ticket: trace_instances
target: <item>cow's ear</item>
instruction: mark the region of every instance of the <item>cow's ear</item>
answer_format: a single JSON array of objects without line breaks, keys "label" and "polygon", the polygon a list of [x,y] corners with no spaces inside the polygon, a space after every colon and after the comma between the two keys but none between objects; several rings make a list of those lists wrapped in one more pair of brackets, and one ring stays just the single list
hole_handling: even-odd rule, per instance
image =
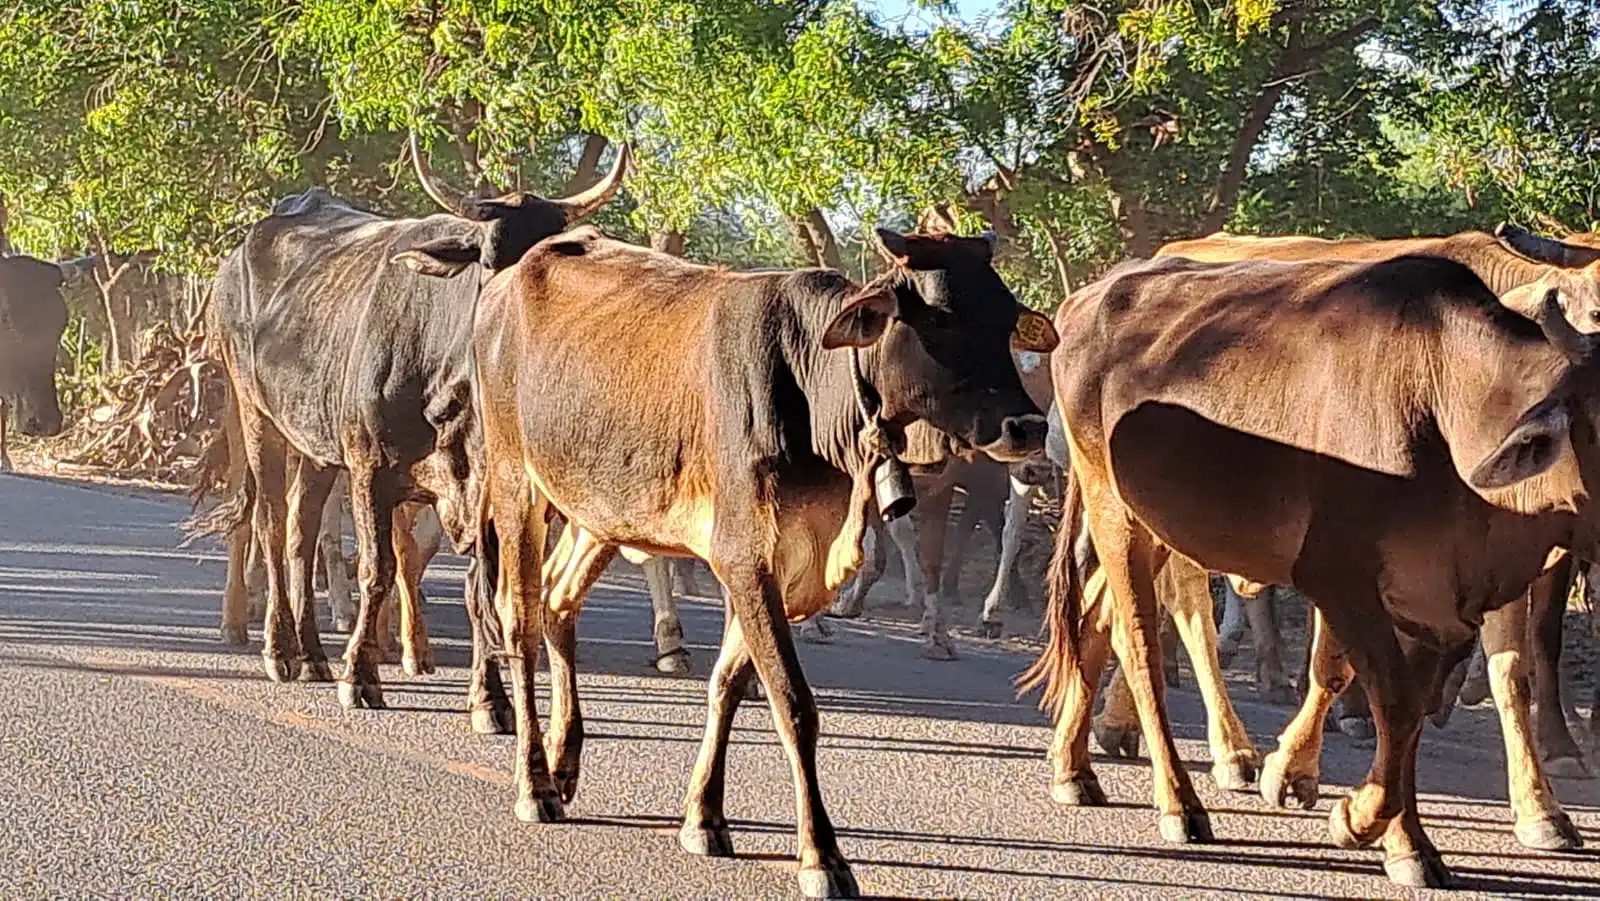
[{"label": "cow's ear", "polygon": [[1569,437],[1571,417],[1564,403],[1556,400],[1547,400],[1526,413],[1492,453],[1472,471],[1468,481],[1475,489],[1488,490],[1508,487],[1547,471],[1558,461]]},{"label": "cow's ear", "polygon": [[469,239],[451,237],[425,242],[391,257],[390,262],[403,265],[423,275],[444,278],[453,277],[481,260],[481,247],[477,242]]},{"label": "cow's ear", "polygon": [[845,347],[866,347],[876,342],[886,329],[889,321],[897,313],[897,302],[892,291],[887,288],[873,288],[852,297],[825,329],[822,339],[823,348],[829,350]]},{"label": "cow's ear", "polygon": [[1020,313],[1012,338],[1013,347],[1017,350],[1039,353],[1049,353],[1059,345],[1059,336],[1049,318],[1037,312],[1023,308]]}]

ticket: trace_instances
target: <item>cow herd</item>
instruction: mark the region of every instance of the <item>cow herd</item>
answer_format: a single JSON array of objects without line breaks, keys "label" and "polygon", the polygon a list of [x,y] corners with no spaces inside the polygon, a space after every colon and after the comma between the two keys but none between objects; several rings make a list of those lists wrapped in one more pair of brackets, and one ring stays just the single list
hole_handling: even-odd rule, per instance
[{"label": "cow herd", "polygon": [[[731,272],[625,243],[580,223],[621,189],[629,152],[594,186],[568,198],[459,196],[434,179],[413,145],[418,177],[448,212],[415,219],[386,219],[316,189],[281,200],[220,265],[207,313],[208,336],[230,384],[230,411],[201,481],[229,495],[193,525],[229,541],[222,636],[245,643],[252,581],[263,597],[262,660],[272,681],[335,681],[344,708],[384,708],[379,664],[397,656],[412,676],[434,669],[421,609],[420,573],[445,536],[469,561],[465,592],[473,648],[468,704],[475,732],[516,734],[514,814],[526,822],[560,821],[579,788],[584,728],[577,681],[576,624],[593,583],[617,555],[648,566],[662,670],[688,670],[667,560],[705,560],[724,592],[725,624],[678,840],[695,855],[734,854],[723,802],[733,714],[759,678],[795,780],[799,888],[810,898],[859,894],[823,800],[817,771],[818,713],[788,626],[826,611],[855,616],[891,542],[900,547],[931,657],[947,658],[952,572],[941,573],[947,504],[957,483],[1003,541],[982,624],[994,630],[1013,572],[1030,486],[1058,467],[1067,490],[1048,575],[1047,645],[1022,684],[1041,687],[1055,719],[1049,793],[1064,805],[1107,804],[1088,753],[1091,733],[1112,754],[1148,749],[1160,835],[1173,842],[1209,842],[1213,831],[1167,724],[1159,620],[1170,614],[1205,700],[1215,782],[1280,804],[1316,802],[1324,720],[1339,696],[1363,692],[1375,743],[1370,774],[1331,810],[1328,830],[1339,847],[1381,847],[1385,873],[1401,885],[1448,886],[1452,876],[1424,830],[1417,807],[1417,751],[1425,717],[1445,711],[1478,635],[1505,738],[1516,839],[1544,851],[1581,844],[1546,777],[1588,771],[1564,718],[1557,671],[1564,604],[1577,564],[1600,555],[1600,509],[1587,505],[1600,471],[1600,332],[1600,250],[1515,230],[1388,242],[1218,236],[1168,245],[1153,260],[1128,262],[1069,297],[1052,320],[1020,305],[994,269],[992,238],[876,231],[886,269],[864,284],[831,270]],[[1209,582],[1222,573],[1244,603],[1273,684],[1286,688],[1263,592],[1292,585],[1314,608],[1302,704],[1272,753],[1259,757],[1227,696]],[[47,301],[74,265],[0,258],[0,338],[36,350],[59,338],[65,313]],[[0,397],[24,432],[60,429],[46,354],[0,353]],[[337,677],[322,645],[313,593],[320,556],[347,649]],[[346,492],[357,539],[359,603],[351,603],[337,527]],[[546,652],[552,680],[547,723],[533,704],[535,673]],[[1091,715],[1110,652],[1121,662],[1099,721]]]}]

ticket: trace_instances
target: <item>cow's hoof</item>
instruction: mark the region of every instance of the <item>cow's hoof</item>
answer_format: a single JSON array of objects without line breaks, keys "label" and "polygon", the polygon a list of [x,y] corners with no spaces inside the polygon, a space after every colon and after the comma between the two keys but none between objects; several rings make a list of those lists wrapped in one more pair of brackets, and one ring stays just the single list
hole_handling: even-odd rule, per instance
[{"label": "cow's hoof", "polygon": [[1553,778],[1573,780],[1585,780],[1594,778],[1593,774],[1584,760],[1579,757],[1565,756],[1551,759],[1543,763],[1543,767],[1547,776]]},{"label": "cow's hoof", "polygon": [[1238,639],[1224,636],[1219,637],[1216,650],[1218,662],[1222,668],[1230,667],[1240,648],[1240,643]]},{"label": "cow's hoof", "polygon": [[346,633],[350,632],[354,629],[355,623],[354,615],[336,614],[333,619],[333,627],[335,631]]},{"label": "cow's hoof", "polygon": [[570,769],[558,768],[552,772],[552,778],[555,784],[558,795],[562,804],[570,804],[575,797],[579,786],[580,776],[579,766],[575,765]]},{"label": "cow's hoof", "polygon": [[951,661],[956,660],[958,656],[951,641],[947,638],[942,641],[935,640],[924,643],[921,654],[924,658],[939,661]]},{"label": "cow's hoof", "polygon": [[333,682],[334,678],[330,665],[326,659],[306,660],[299,674],[299,681],[310,683],[326,683]]},{"label": "cow's hoof", "polygon": [[1108,805],[1107,797],[1096,776],[1091,773],[1077,776],[1061,781],[1053,781],[1050,787],[1050,796],[1054,802],[1067,806],[1082,807],[1099,807]]},{"label": "cow's hoof", "polygon": [[285,656],[263,653],[263,664],[266,674],[270,681],[281,684],[295,681],[298,676],[300,667],[298,662]]},{"label": "cow's hoof", "polygon": [[1445,728],[1450,720],[1454,711],[1456,705],[1452,703],[1441,703],[1440,707],[1436,710],[1429,714],[1429,722],[1436,728]]},{"label": "cow's hoof", "polygon": [[1277,706],[1289,706],[1298,704],[1298,699],[1296,691],[1290,684],[1280,683],[1268,687],[1258,695],[1261,701]]},{"label": "cow's hoof", "polygon": [[1386,875],[1394,883],[1413,888],[1450,888],[1455,880],[1438,852],[1431,851],[1416,852],[1386,859],[1383,864]]},{"label": "cow's hoof", "polygon": [[1199,808],[1187,809],[1183,814],[1162,814],[1159,819],[1159,831],[1164,840],[1173,843],[1210,843],[1214,841],[1214,836],[1207,811]]},{"label": "cow's hoof", "polygon": [[861,617],[864,611],[864,600],[860,598],[853,598],[847,599],[841,598],[835,600],[825,611],[826,615],[833,618],[846,619],[855,619]]},{"label": "cow's hoof", "polygon": [[1583,846],[1583,840],[1568,815],[1560,810],[1548,816],[1517,822],[1514,828],[1514,835],[1521,845],[1534,850],[1555,852],[1580,850]]},{"label": "cow's hoof", "polygon": [[1097,722],[1093,726],[1093,734],[1103,753],[1115,758],[1138,759],[1140,751],[1140,730],[1136,727],[1119,727],[1105,726]]},{"label": "cow's hoof", "polygon": [[1282,751],[1274,751],[1265,758],[1260,772],[1258,788],[1262,797],[1267,803],[1279,808],[1285,808],[1290,797],[1294,797],[1302,810],[1312,810],[1320,796],[1319,781],[1316,775],[1306,774],[1289,775],[1286,770],[1287,759]]},{"label": "cow's hoof", "polygon": [[719,858],[730,858],[735,855],[730,831],[726,823],[716,826],[703,826],[686,823],[679,830],[679,845],[687,852],[697,856]]},{"label": "cow's hoof", "polygon": [[375,682],[358,683],[347,679],[339,681],[337,685],[338,700],[342,708],[347,710],[364,708],[374,710],[384,709],[386,706],[380,685]]},{"label": "cow's hoof", "polygon": [[760,701],[765,699],[765,692],[762,683],[757,678],[750,678],[746,684],[743,697],[746,700]]},{"label": "cow's hoof", "polygon": [[225,625],[221,627],[221,639],[224,644],[231,646],[242,646],[248,644],[248,630],[247,625],[242,624],[238,625]]},{"label": "cow's hoof", "polygon": [[509,704],[490,704],[471,708],[471,727],[473,732],[482,735],[506,735],[515,734],[515,725],[514,714]]},{"label": "cow's hoof", "polygon": [[803,641],[813,644],[830,644],[834,642],[834,635],[830,627],[823,626],[823,619],[810,619],[799,628],[799,636]]},{"label": "cow's hoof", "polygon": [[853,875],[847,866],[841,864],[838,869],[830,870],[815,868],[798,870],[797,877],[803,897],[814,899],[854,899],[860,897],[860,890]]},{"label": "cow's hoof", "polygon": [[1257,774],[1257,768],[1254,760],[1246,758],[1244,759],[1224,760],[1214,763],[1211,772],[1213,780],[1219,789],[1236,792],[1249,792]]},{"label": "cow's hoof", "polygon": [[1336,725],[1341,733],[1357,741],[1364,742],[1373,740],[1375,736],[1375,730],[1371,719],[1366,717],[1352,716],[1338,718]]},{"label": "cow's hoof", "polygon": [[1490,690],[1487,678],[1475,676],[1470,676],[1463,681],[1458,697],[1460,703],[1470,706],[1477,705],[1489,697]]},{"label": "cow's hoof", "polygon": [[1337,800],[1330,811],[1329,818],[1329,828],[1330,838],[1335,847],[1345,850],[1353,850],[1369,847],[1373,844],[1372,840],[1363,839],[1356,835],[1350,823],[1349,814],[1349,796]]},{"label": "cow's hoof", "polygon": [[515,815],[519,821],[526,823],[555,823],[565,819],[564,807],[559,797],[553,793],[531,798],[522,798],[517,801],[515,807]]},{"label": "cow's hoof", "polygon": [[655,669],[662,674],[679,676],[692,674],[692,665],[690,655],[686,649],[680,648],[662,654],[655,659],[653,664]]},{"label": "cow's hoof", "polygon": [[984,638],[993,639],[1000,639],[1003,635],[1003,622],[995,621],[984,619],[980,621],[978,628],[980,633]]},{"label": "cow's hoof", "polygon": [[434,673],[436,668],[431,654],[420,656],[406,655],[402,661],[402,668],[408,677],[415,678]]}]

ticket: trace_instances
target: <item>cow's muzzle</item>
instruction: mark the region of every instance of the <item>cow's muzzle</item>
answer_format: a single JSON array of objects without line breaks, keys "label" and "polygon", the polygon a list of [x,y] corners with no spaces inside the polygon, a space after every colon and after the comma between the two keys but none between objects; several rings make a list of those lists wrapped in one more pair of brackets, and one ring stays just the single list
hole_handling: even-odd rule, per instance
[{"label": "cow's muzzle", "polygon": [[1020,462],[1041,451],[1044,447],[1048,429],[1046,416],[1038,414],[1007,417],[1000,422],[998,438],[988,443],[979,445],[979,449],[989,456],[1001,462]]}]

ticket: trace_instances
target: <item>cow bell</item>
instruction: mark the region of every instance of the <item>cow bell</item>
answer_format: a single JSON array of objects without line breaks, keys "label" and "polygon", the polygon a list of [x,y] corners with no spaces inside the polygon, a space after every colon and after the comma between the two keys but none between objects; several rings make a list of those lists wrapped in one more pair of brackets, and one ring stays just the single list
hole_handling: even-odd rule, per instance
[{"label": "cow bell", "polygon": [[874,473],[875,496],[880,514],[884,522],[891,522],[911,512],[917,502],[910,473],[905,463],[890,455],[879,464]]}]

